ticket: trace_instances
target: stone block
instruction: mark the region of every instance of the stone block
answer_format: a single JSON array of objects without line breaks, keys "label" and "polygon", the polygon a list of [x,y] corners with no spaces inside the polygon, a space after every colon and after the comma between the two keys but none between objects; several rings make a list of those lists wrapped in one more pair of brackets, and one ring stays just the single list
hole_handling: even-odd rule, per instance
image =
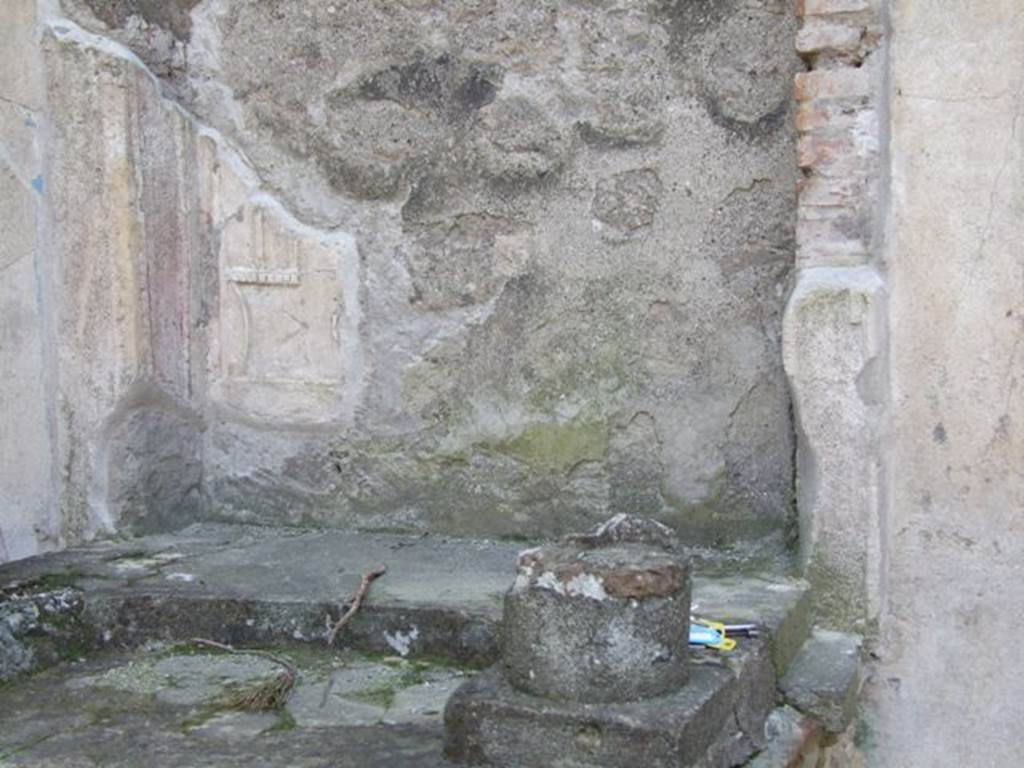
[{"label": "stone block", "polygon": [[869,267],[827,268],[803,269],[788,304],[784,322],[784,359],[794,395],[798,434],[798,498],[801,555],[814,591],[820,620],[834,628],[864,629],[877,603],[874,570],[877,566],[881,460],[874,426],[886,400],[886,359],[885,292],[879,275]]},{"label": "stone block", "polygon": [[790,668],[780,681],[780,690],[791,705],[820,722],[827,731],[836,734],[844,732],[854,718],[861,681],[861,636],[816,629],[801,649]]},{"label": "stone block", "polygon": [[836,24],[807,19],[797,35],[797,50],[802,54],[827,53],[855,53],[860,46],[860,42],[863,31],[863,27],[852,25]]},{"label": "stone block", "polygon": [[806,19],[798,34],[796,41],[796,50],[802,54],[812,54],[826,52],[846,54],[854,52],[859,48],[863,32],[862,26],[829,22],[816,19]]},{"label": "stone block", "polygon": [[800,105],[796,111],[794,121],[796,130],[800,133],[806,133],[829,125],[830,119],[830,113],[819,105],[805,102]]},{"label": "stone block", "polygon": [[676,693],[636,702],[597,704],[558,701],[532,696],[516,689],[504,677],[499,666],[491,668],[464,684],[450,697],[445,711],[446,757],[460,763],[540,768],[561,765],[595,768],[684,768],[698,765],[702,768],[723,768],[739,764],[763,744],[763,723],[774,702],[774,681],[770,657],[761,641],[743,641],[740,647],[721,662],[694,664],[690,681]]},{"label": "stone block", "polygon": [[852,155],[856,150],[852,137],[843,134],[827,136],[813,134],[802,136],[798,142],[798,165],[802,168],[811,168],[821,163],[830,163],[841,157]]},{"label": "stone block", "polygon": [[822,175],[814,174],[801,185],[800,194],[800,200],[804,210],[808,208],[846,208],[852,210],[861,202],[861,193],[863,189],[863,183],[860,179],[835,175]]},{"label": "stone block", "polygon": [[871,0],[796,0],[796,13],[800,16],[822,16],[867,11],[871,9]]},{"label": "stone block", "polygon": [[767,741],[766,747],[747,763],[744,768],[801,768],[807,764],[802,761],[801,756],[819,733],[820,729],[812,720],[790,706],[781,706],[772,711],[765,724],[765,734]]},{"label": "stone block", "polygon": [[18,675],[52,665],[62,660],[76,660],[92,646],[94,634],[81,617],[84,605],[81,591],[70,588],[47,589],[16,588],[0,589],[0,683]]},{"label": "stone block", "polygon": [[817,70],[797,74],[794,79],[794,96],[799,103],[815,100],[853,99],[866,99],[871,93],[871,80],[869,72],[863,68],[843,68],[839,69]]}]

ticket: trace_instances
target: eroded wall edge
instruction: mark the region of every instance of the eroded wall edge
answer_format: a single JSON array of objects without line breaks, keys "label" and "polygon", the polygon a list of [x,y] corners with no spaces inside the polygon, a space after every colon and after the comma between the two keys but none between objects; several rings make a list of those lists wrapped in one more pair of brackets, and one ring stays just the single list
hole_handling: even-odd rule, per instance
[{"label": "eroded wall edge", "polygon": [[870,634],[876,629],[883,596],[886,471],[882,439],[888,396],[888,329],[885,267],[879,256],[883,223],[886,54],[884,44],[884,14],[881,0],[798,0],[796,9],[802,23],[795,43],[809,70],[796,76],[794,94],[797,101],[798,163],[803,173],[798,196],[797,273],[784,318],[784,364],[793,394],[797,435],[797,503],[799,512],[801,563],[814,590],[818,623],[831,628]]}]

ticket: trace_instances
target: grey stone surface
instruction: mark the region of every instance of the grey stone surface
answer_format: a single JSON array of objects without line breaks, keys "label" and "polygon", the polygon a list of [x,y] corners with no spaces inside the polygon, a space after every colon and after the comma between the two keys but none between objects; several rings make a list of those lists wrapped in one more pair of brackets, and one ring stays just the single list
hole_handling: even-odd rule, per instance
[{"label": "grey stone surface", "polygon": [[797,499],[800,515],[800,549],[802,564],[814,589],[819,620],[833,628],[863,633],[876,621],[879,602],[877,582],[883,478],[879,419],[884,410],[888,383],[885,372],[887,348],[886,289],[879,273],[871,266],[810,268],[801,270],[785,312],[784,360],[794,396],[794,409],[800,441],[796,455],[798,468]]},{"label": "grey stone surface", "polygon": [[780,689],[788,702],[801,711],[816,718],[830,733],[839,734],[846,730],[855,715],[861,683],[861,651],[862,639],[858,636],[824,630],[816,629],[801,649],[780,683]]},{"label": "grey stone surface", "polygon": [[765,724],[766,747],[745,764],[743,768],[801,768],[805,765],[801,758],[801,751],[813,732],[813,726],[809,725],[808,719],[798,711],[788,706],[777,707],[770,713]]},{"label": "grey stone surface", "polygon": [[[441,716],[448,689],[441,681],[461,679],[459,670],[436,665],[423,665],[411,676],[398,659],[371,660],[352,653],[333,653],[327,650],[279,651],[290,656],[300,672],[297,686],[284,712],[239,712],[225,707],[226,698],[235,687],[263,682],[274,665],[253,655],[228,656],[172,646],[154,645],[130,654],[109,654],[26,677],[0,689],[0,764],[7,766],[123,766],[127,768],[141,766],[280,766],[366,768],[400,765],[437,768],[448,764],[441,757]],[[358,701],[361,690],[346,688],[358,678],[343,679],[346,670],[376,670],[376,680],[393,680],[390,689],[375,689],[374,704]],[[355,697],[323,696],[321,681],[329,674],[339,675],[336,689]],[[363,673],[362,683],[372,678]]]},{"label": "grey stone surface", "polygon": [[629,703],[589,704],[557,701],[531,696],[510,686],[497,666],[481,673],[458,689],[450,699],[445,712],[446,756],[459,763],[520,766],[534,768],[556,765],[628,768],[633,766],[722,768],[739,764],[763,744],[763,725],[774,700],[774,675],[767,647],[762,641],[746,640],[731,654],[693,665],[690,682],[674,694]]},{"label": "grey stone surface", "polygon": [[33,656],[30,649],[16,637],[5,623],[0,625],[0,680],[5,680],[30,670],[33,666]]},{"label": "grey stone surface", "polygon": [[157,391],[140,397],[135,402],[123,403],[118,413],[108,421],[108,464],[107,477],[108,509],[123,530],[142,533],[179,528],[201,516],[202,508],[201,493],[200,424],[197,416]]},{"label": "grey stone surface", "polygon": [[[79,645],[55,649],[74,661],[90,650],[87,662],[47,668],[0,690],[0,754],[12,765],[68,764],[86,754],[104,765],[135,765],[147,753],[150,764],[177,766],[232,765],[442,765],[440,714],[445,700],[466,678],[455,662],[483,663],[497,659],[497,631],[503,588],[514,578],[517,545],[426,537],[198,524],[179,534],[146,536],[123,542],[106,542],[0,566],[5,598],[17,591],[38,600],[57,583],[72,584],[83,605],[68,626],[88,631]],[[680,692],[690,708],[700,710],[685,750],[708,738],[707,766],[737,763],[757,747],[759,724],[771,703],[777,643],[805,628],[807,596],[804,583],[780,578],[735,578],[731,580],[696,579],[694,589],[705,615],[762,624],[765,635],[726,657],[695,650],[690,661],[694,683]],[[221,656],[171,644],[199,635],[244,646],[268,645],[297,663],[301,676],[282,720],[222,713],[215,707],[225,687],[259,681],[273,670],[262,658]],[[342,634],[337,652],[323,648],[324,618],[356,585],[361,571],[384,562],[390,571],[373,585],[367,603]],[[94,655],[98,648],[142,647],[129,657]],[[358,656],[351,647],[387,653],[388,658]],[[624,740],[639,743],[636,730]]]},{"label": "grey stone surface", "polygon": [[38,590],[6,589],[0,588],[0,682],[34,670],[54,664],[62,660],[76,659],[90,650],[93,633],[82,619],[84,604],[81,592],[67,587],[57,588],[47,585]]},{"label": "grey stone surface", "polygon": [[[780,310],[793,256],[794,181],[789,80],[801,64],[788,43],[796,23],[782,0],[720,2],[713,11],[683,3],[416,2],[250,3],[233,1],[66,0],[43,15],[52,133],[59,262],[55,303],[63,308],[53,344],[66,390],[59,420],[69,541],[120,526],[175,526],[202,515],[247,522],[442,531],[471,535],[560,535],[622,510],[658,517],[700,545],[729,547],[737,560],[783,556],[791,525],[792,441],[788,396],[779,356]],[[131,411],[139,386],[168,406]]]},{"label": "grey stone surface", "polygon": [[[28,591],[39,591],[54,583],[73,585],[83,593],[82,619],[94,645],[138,645],[152,639],[183,640],[197,635],[240,644],[291,642],[320,644],[324,636],[324,619],[356,590],[362,571],[383,564],[390,570],[372,585],[369,599],[338,639],[340,644],[369,651],[448,658],[461,663],[484,665],[496,662],[503,593],[514,578],[519,545],[428,536],[362,534],[197,523],[179,534],[146,536],[122,542],[101,542],[91,546],[0,565],[0,587],[16,584]],[[733,577],[694,578],[694,601],[703,616],[762,624],[780,673],[809,632],[809,597],[804,582],[782,577]]]},{"label": "grey stone surface", "polygon": [[592,548],[624,543],[641,544],[669,551],[675,550],[680,544],[679,539],[674,531],[658,521],[625,513],[618,513],[585,533],[569,534],[564,539],[564,543],[571,544],[586,548]]},{"label": "grey stone surface", "polygon": [[645,544],[623,543],[594,547],[565,543],[521,552],[516,580],[505,596],[502,629],[502,666],[508,681],[518,688],[539,697],[587,703],[637,700],[676,691],[687,679],[688,648],[680,641],[688,636],[691,588],[689,566],[683,558]]}]

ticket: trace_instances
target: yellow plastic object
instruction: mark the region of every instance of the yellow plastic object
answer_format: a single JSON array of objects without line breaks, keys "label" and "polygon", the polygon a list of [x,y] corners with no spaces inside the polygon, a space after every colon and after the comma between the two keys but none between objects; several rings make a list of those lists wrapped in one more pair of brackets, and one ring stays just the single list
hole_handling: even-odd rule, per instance
[{"label": "yellow plastic object", "polygon": [[733,650],[736,645],[736,640],[726,637],[726,629],[723,623],[702,619],[698,619],[693,622],[714,630],[720,635],[721,639],[718,643],[712,644],[706,644],[707,647],[726,652]]}]

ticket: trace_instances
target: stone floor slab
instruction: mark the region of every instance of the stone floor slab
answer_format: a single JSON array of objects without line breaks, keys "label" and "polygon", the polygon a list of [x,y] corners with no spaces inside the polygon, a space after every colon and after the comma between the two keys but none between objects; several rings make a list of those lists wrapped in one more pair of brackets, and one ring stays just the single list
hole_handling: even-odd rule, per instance
[{"label": "stone floor slab", "polygon": [[[299,683],[283,712],[238,712],[227,707],[224,695],[240,684],[250,684],[267,679],[268,661],[255,655],[229,656],[155,645],[126,654],[101,654],[82,663],[60,665],[0,687],[0,766],[346,766],[364,768],[391,765],[434,767],[447,765],[441,757],[441,712],[452,687],[465,678],[459,669],[393,659],[370,659],[355,654],[324,651],[291,659],[298,665]],[[358,675],[338,674],[337,694],[328,707],[320,707],[325,669],[358,670]],[[390,686],[388,697],[373,704],[358,701],[360,685]],[[318,719],[303,713],[324,709]]]}]

